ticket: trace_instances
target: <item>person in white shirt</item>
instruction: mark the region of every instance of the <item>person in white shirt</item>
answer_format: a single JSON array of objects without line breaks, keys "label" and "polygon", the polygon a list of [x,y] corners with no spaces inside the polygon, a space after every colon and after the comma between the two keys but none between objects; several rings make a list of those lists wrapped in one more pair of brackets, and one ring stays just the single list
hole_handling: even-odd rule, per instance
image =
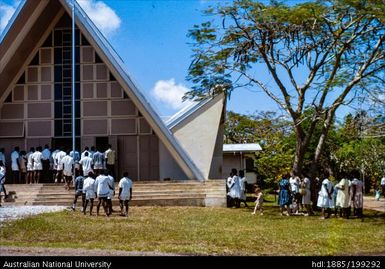
[{"label": "person in white shirt", "polygon": [[42,155],[41,150],[42,152],[42,148],[40,145],[33,154],[32,157],[33,162],[34,178],[34,182],[38,184],[41,176],[41,172],[43,169],[42,159]]},{"label": "person in white shirt", "polygon": [[109,215],[111,215],[113,211],[112,206],[112,199],[115,194],[115,186],[114,179],[111,174],[111,171],[107,170],[107,172],[109,180],[109,185],[110,189],[109,194],[107,197],[107,204],[109,212]]},{"label": "person in white shirt", "polygon": [[89,174],[89,172],[93,172],[92,168],[93,162],[92,158],[89,157],[89,153],[87,150],[85,153],[84,151],[84,156],[79,162],[82,168],[83,174],[85,176]]},{"label": "person in white shirt", "polygon": [[50,174],[49,176],[50,170],[50,162],[51,152],[49,148],[48,144],[45,144],[44,149],[42,152],[42,158],[43,172],[42,170],[43,178],[46,179],[50,179]]},{"label": "person in white shirt", "polygon": [[93,157],[94,169],[95,173],[97,176],[101,174],[103,169],[104,169],[104,154],[102,154],[98,149],[98,151],[94,153]]},{"label": "person in white shirt", "polygon": [[85,156],[85,153],[88,153],[89,158],[90,157],[90,153],[89,148],[87,145],[84,150],[81,154],[80,160],[81,158],[82,160]]},{"label": "person in white shirt", "polygon": [[56,153],[54,161],[56,162],[56,169],[57,169],[56,173],[56,177],[55,182],[63,182],[63,166],[61,161],[66,155],[66,153],[62,150],[58,150],[60,151]]},{"label": "person in white shirt", "polygon": [[55,182],[57,170],[56,154],[60,151],[57,149],[55,150],[53,150],[50,158],[50,168],[52,171],[52,181]]},{"label": "person in white shirt", "polygon": [[80,166],[79,162],[80,160],[80,156],[79,152],[75,150],[75,155],[73,151],[72,152],[71,150],[69,155],[74,159],[74,166],[75,170],[80,170]]},{"label": "person in white shirt", "polygon": [[16,146],[11,154],[11,166],[13,177],[14,184],[15,183],[20,183],[19,163],[19,148],[20,147]]},{"label": "person in white shirt", "polygon": [[233,201],[234,201],[236,208],[239,208],[240,206],[240,202],[241,190],[239,178],[237,174],[237,169],[232,169],[232,177],[229,186],[229,194]]},{"label": "person in white shirt", "polygon": [[[322,219],[329,218],[331,214],[330,209],[334,206],[332,197],[333,191],[333,184],[328,178],[329,174],[325,171],[325,178],[322,182],[321,191],[320,189],[317,204],[318,207],[322,208]],[[325,217],[325,211],[329,214]]]},{"label": "person in white shirt", "polygon": [[28,152],[26,156],[27,160],[27,182],[28,184],[32,184],[33,182],[34,171],[33,168],[33,161],[32,156],[35,151],[35,149],[36,148],[32,147],[30,148],[30,152]]},{"label": "person in white shirt", "polygon": [[83,187],[83,192],[85,195],[85,201],[83,209],[84,216],[86,214],[86,210],[89,200],[90,202],[90,217],[92,214],[94,199],[96,198],[95,187],[95,181],[93,172],[89,172],[88,177],[84,180]]},{"label": "person in white shirt", "polygon": [[94,154],[95,154],[96,150],[95,146],[92,146],[90,152],[89,150],[90,154],[89,157],[93,158]]},{"label": "person in white shirt", "polygon": [[240,203],[243,202],[246,208],[248,208],[247,201],[246,202],[247,197],[246,199],[247,180],[246,178],[243,170],[241,170],[239,171],[239,175],[240,193]]},{"label": "person in white shirt", "polygon": [[97,209],[97,216],[99,216],[99,211],[101,203],[103,207],[105,212],[106,216],[109,216],[109,214],[107,206],[107,198],[110,192],[110,179],[109,179],[107,171],[105,171],[104,174],[98,176],[95,181],[95,191],[99,200],[98,202]]},{"label": "person in white shirt", "polygon": [[0,148],[0,159],[3,163],[5,167],[6,164],[5,157],[5,149],[4,148]]},{"label": "person in white shirt", "polygon": [[69,155],[69,152],[67,152],[67,155],[62,158],[59,164],[60,165],[63,167],[63,173],[65,181],[65,187],[68,191],[69,189],[69,187],[72,180],[73,170],[74,166],[74,162],[73,158]]},{"label": "person in white shirt", "polygon": [[115,177],[115,170],[116,154],[114,150],[112,150],[112,146],[109,144],[107,149],[104,154],[105,156],[106,168],[110,171],[112,176]]},{"label": "person in white shirt", "polygon": [[[128,173],[126,172],[124,172],[123,177],[119,182],[119,194],[118,198],[119,198],[121,212],[121,216],[129,217],[128,216],[129,202],[132,198],[132,181],[129,177],[128,179]],[[125,208],[125,212],[123,212],[123,204]]]}]

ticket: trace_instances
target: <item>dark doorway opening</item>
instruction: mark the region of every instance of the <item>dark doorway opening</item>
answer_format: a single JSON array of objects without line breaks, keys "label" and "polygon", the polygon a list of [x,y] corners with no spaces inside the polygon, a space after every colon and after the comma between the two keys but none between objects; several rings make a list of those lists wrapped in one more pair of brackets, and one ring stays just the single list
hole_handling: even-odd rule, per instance
[{"label": "dark doorway opening", "polygon": [[103,153],[104,152],[106,151],[109,143],[109,141],[108,137],[95,137],[95,145],[97,149],[98,150]]},{"label": "dark doorway opening", "polygon": [[[52,141],[52,145],[53,149],[61,149],[65,151],[72,151],[72,138],[53,138]],[[79,137],[75,139],[75,146],[77,151],[80,151],[80,139]]]}]

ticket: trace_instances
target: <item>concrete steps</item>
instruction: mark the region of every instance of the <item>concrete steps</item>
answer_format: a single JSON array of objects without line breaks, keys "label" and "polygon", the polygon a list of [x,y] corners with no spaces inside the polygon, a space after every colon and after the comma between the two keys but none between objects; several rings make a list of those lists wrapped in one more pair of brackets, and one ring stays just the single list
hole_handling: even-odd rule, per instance
[{"label": "concrete steps", "polygon": [[[225,206],[226,202],[226,188],[223,180],[210,180],[205,182],[191,181],[178,181],[156,182],[152,181],[144,182],[133,182],[133,198],[130,204],[134,206],[221,206]],[[70,206],[74,198],[74,189],[66,190],[63,183],[45,183],[41,184],[19,185],[15,184],[11,185],[6,185],[8,191],[12,191],[16,192],[16,197],[15,201],[10,203],[18,205],[26,203],[30,205],[59,205]],[[115,195],[113,199],[113,206],[119,206],[118,195],[119,190],[117,181],[115,184]],[[79,206],[81,199],[78,199]]]}]

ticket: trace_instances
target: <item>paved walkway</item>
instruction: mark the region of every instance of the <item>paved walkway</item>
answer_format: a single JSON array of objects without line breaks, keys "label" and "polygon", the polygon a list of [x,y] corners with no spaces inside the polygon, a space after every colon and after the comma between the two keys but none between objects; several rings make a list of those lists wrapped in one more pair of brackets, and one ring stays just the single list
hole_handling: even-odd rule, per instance
[{"label": "paved walkway", "polygon": [[381,197],[379,201],[376,201],[374,197],[373,197],[368,196],[364,197],[364,207],[365,209],[369,209],[378,211],[385,212],[385,198]]}]

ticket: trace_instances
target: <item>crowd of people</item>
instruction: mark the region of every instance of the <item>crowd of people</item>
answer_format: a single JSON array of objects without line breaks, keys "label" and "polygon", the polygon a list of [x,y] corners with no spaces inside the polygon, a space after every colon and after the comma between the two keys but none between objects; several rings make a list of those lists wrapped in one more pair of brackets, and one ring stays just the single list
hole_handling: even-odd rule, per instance
[{"label": "crowd of people", "polygon": [[329,218],[333,212],[335,216],[346,218],[351,217],[351,208],[353,208],[353,215],[361,218],[363,215],[363,203],[364,185],[355,172],[351,180],[344,176],[341,180],[334,182],[329,179],[329,175],[325,172],[322,182],[319,178],[315,178],[314,188],[311,188],[311,180],[307,177],[302,179],[295,176],[286,175],[279,183],[279,196],[278,203],[280,207],[282,215],[286,215],[288,216],[298,214],[302,212],[306,212],[305,215],[313,215],[312,204],[312,189],[316,199],[316,205],[321,211],[321,219]]},{"label": "crowd of people", "polygon": [[[322,182],[318,177],[312,182],[309,177],[301,178],[290,174],[284,175],[278,184],[278,204],[280,208],[280,212],[282,216],[302,215],[307,216],[314,215],[314,209],[321,211],[321,219],[329,218],[332,214],[344,218],[349,218],[352,214],[359,218],[363,217],[363,204],[364,184],[359,178],[359,173],[353,173],[351,179],[344,177],[341,180],[334,182],[329,179],[329,176],[325,171]],[[228,207],[235,207],[239,208],[242,201],[245,201],[245,206],[247,206],[245,197],[247,181],[243,171],[239,171],[239,176],[236,169],[232,169],[230,176],[227,180],[227,201]],[[257,209],[263,216],[263,193],[260,186],[254,185],[254,190],[255,206],[252,214],[256,214]]]},{"label": "crowd of people", "polygon": [[[42,178],[51,182],[66,182],[68,187],[68,180],[72,180],[74,170],[79,170],[81,165],[84,174],[87,175],[91,170],[97,176],[101,174],[102,170],[107,169],[111,171],[115,177],[115,169],[116,155],[110,144],[105,151],[92,146],[90,150],[87,146],[81,154],[75,150],[75,152],[67,150],[66,151],[62,148],[54,149],[50,149],[48,145],[45,145],[44,150],[41,146],[35,147],[31,147],[28,153],[16,146],[10,155],[12,176],[11,179],[13,183],[24,183],[28,184],[39,183]],[[5,167],[6,161],[4,148],[0,148],[0,159]]]},{"label": "crowd of people", "polygon": [[[106,216],[110,216],[113,212],[112,203],[113,198],[115,195],[115,182],[110,170],[104,169],[100,175],[96,176],[93,171],[89,171],[87,177],[77,173],[81,172],[81,170],[75,170],[77,174],[74,183],[75,189],[75,196],[71,210],[75,210],[78,198],[81,197],[82,203],[81,211],[86,215],[88,204],[90,204],[89,214],[92,215],[94,203],[94,199],[98,198],[98,203],[96,207],[96,215],[99,215],[100,206],[102,206]],[[125,172],[119,182],[119,191],[118,198],[120,203],[121,215],[122,216],[128,217],[129,202],[132,198],[132,180],[128,177],[128,173]]]},{"label": "crowd of people", "polygon": [[[31,147],[29,152],[21,151],[19,147],[15,147],[11,154],[11,161],[12,179],[13,183],[23,183],[28,184],[39,183],[42,178],[51,182],[60,183],[65,183],[65,187],[68,191],[72,185],[75,187],[75,197],[72,206],[72,210],[75,210],[78,198],[81,197],[82,201],[81,211],[86,214],[88,205],[90,205],[89,214],[92,215],[93,211],[94,200],[98,199],[95,213],[99,216],[100,206],[102,206],[106,216],[110,216],[113,211],[112,206],[112,200],[115,195],[115,169],[116,155],[110,144],[106,150],[102,151],[93,147],[86,147],[80,155],[78,151],[65,151],[61,148],[53,150],[46,144],[43,151],[41,146],[35,148]],[[118,198],[120,203],[121,215],[128,217],[128,212],[129,202],[132,198],[132,182],[126,171],[119,183],[119,193]],[[6,173],[4,148],[0,148],[0,193],[3,192],[6,198],[7,194],[5,184]]]}]

